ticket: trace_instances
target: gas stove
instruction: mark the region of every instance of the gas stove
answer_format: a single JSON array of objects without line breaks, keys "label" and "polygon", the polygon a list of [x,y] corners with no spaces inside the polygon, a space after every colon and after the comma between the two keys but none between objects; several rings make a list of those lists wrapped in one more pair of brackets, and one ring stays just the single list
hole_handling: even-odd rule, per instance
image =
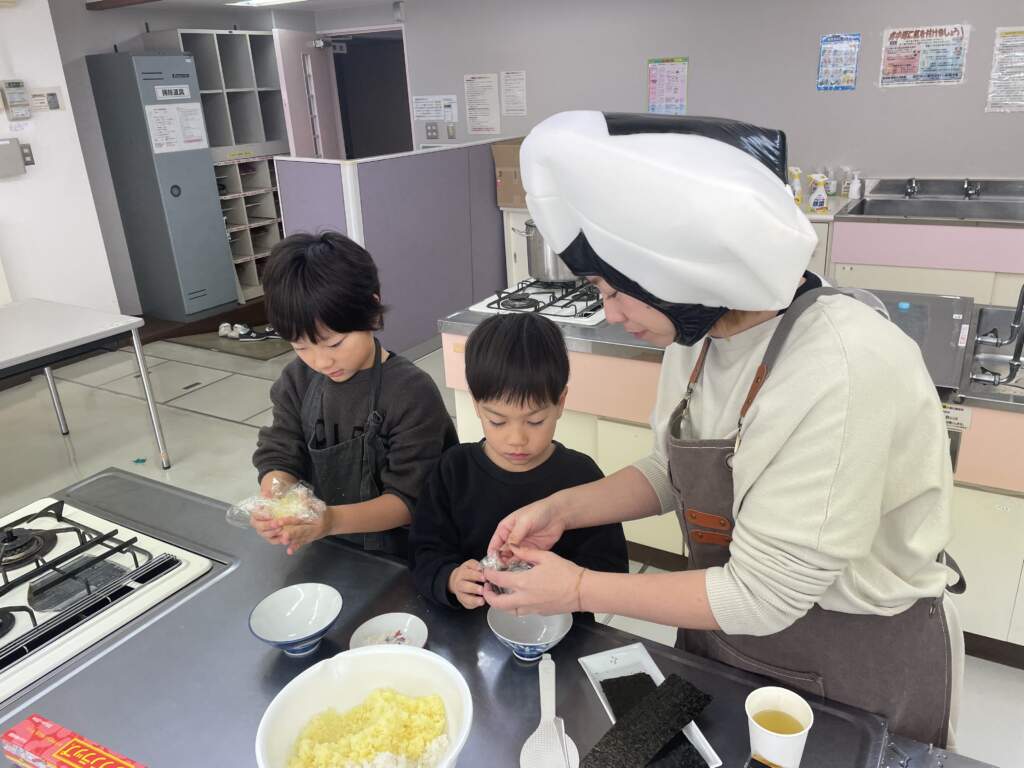
[{"label": "gas stove", "polygon": [[212,567],[209,559],[48,497],[0,519],[0,702],[13,695],[206,573]]},{"label": "gas stove", "polygon": [[602,300],[596,287],[583,281],[567,283],[549,283],[533,280],[525,280],[514,287],[502,291],[470,307],[468,310],[493,314],[521,312],[537,312],[557,322],[594,327],[604,321],[605,317]]}]

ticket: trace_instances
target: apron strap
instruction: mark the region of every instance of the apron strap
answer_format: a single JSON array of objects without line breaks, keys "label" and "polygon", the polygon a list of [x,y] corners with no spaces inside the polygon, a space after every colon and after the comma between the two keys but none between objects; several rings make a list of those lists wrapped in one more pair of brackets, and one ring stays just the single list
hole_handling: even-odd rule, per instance
[{"label": "apron strap", "polygon": [[375,418],[379,419],[377,412],[379,397],[382,387],[383,370],[382,365],[382,348],[378,339],[374,336],[374,343],[375,347],[373,368],[370,385],[369,412],[368,423]]},{"label": "apron strap", "polygon": [[955,560],[947,551],[943,550],[939,555],[937,560],[958,575],[958,580],[953,584],[946,587],[946,591],[955,595],[961,595],[967,590],[967,583],[964,575],[961,569]]},{"label": "apron strap", "polygon": [[311,379],[302,400],[301,407],[301,421],[304,435],[308,441],[314,435],[317,420],[322,419],[323,411],[322,402],[323,404],[324,377],[316,373]]},{"label": "apron strap", "polygon": [[674,438],[679,438],[681,433],[680,429],[682,420],[686,415],[689,402],[696,384],[699,380],[704,367],[707,353],[711,343],[711,337],[706,337],[696,363],[691,373],[683,398],[674,410],[670,420],[670,432]]}]

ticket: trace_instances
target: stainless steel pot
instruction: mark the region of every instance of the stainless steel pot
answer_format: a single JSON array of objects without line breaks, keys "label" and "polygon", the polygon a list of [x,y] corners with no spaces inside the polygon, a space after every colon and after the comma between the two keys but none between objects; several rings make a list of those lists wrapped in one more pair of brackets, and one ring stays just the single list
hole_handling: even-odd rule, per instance
[{"label": "stainless steel pot", "polygon": [[525,222],[525,230],[513,230],[525,237],[527,241],[528,271],[532,278],[539,281],[555,283],[574,282],[578,279],[558,256],[544,241],[542,236],[531,219]]}]

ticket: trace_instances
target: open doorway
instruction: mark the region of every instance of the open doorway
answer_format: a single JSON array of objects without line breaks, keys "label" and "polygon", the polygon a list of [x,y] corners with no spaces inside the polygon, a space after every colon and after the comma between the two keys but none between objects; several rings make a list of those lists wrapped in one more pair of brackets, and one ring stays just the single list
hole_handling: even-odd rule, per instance
[{"label": "open doorway", "polygon": [[329,36],[332,43],[346,159],[354,159],[413,150],[413,138],[403,33],[401,28],[380,31],[333,34]]}]

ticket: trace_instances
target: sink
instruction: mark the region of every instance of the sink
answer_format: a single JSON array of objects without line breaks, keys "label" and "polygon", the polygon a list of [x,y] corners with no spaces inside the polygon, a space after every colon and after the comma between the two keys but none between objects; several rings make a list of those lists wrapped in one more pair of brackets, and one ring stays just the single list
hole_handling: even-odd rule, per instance
[{"label": "sink", "polygon": [[835,218],[847,220],[884,219],[903,219],[959,222],[972,221],[1024,225],[1024,201],[984,199],[965,200],[933,199],[924,198],[900,199],[870,198],[852,202],[839,212]]}]

